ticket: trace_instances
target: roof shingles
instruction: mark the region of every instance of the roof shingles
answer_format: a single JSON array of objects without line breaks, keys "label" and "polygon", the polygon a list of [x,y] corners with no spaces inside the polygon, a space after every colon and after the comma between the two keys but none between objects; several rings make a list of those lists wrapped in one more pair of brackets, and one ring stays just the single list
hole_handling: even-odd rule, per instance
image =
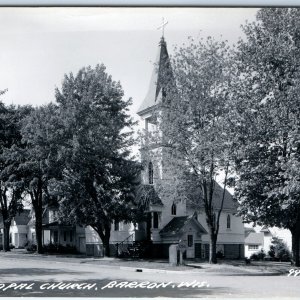
[{"label": "roof shingles", "polygon": [[184,233],[183,230],[185,226],[191,222],[193,222],[197,226],[199,231],[203,233],[207,233],[206,231],[198,221],[193,214],[190,216],[185,216],[175,217],[158,233],[162,236],[170,236],[168,237],[176,236],[180,235]]}]

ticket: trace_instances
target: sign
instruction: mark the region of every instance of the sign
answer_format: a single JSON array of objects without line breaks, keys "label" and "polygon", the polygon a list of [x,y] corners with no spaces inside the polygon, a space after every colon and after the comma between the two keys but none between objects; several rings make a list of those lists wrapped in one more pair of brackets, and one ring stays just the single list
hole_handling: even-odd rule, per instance
[{"label": "sign", "polygon": [[187,248],[187,246],[186,242],[182,241],[179,241],[178,248],[181,252],[185,252]]}]

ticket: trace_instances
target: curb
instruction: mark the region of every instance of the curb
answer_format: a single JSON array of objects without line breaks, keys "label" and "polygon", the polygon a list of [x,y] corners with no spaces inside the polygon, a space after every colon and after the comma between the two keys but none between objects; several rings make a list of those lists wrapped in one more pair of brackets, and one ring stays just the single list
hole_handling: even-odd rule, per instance
[{"label": "curb", "polygon": [[193,264],[186,264],[185,266],[193,268],[202,269],[203,269],[203,267],[199,265]]},{"label": "curb", "polygon": [[152,273],[170,274],[180,274],[193,273],[197,273],[192,271],[186,270],[177,270],[179,271],[173,270],[169,270],[157,269],[145,268],[127,267],[120,266],[119,269],[122,270],[126,270],[135,272]]}]

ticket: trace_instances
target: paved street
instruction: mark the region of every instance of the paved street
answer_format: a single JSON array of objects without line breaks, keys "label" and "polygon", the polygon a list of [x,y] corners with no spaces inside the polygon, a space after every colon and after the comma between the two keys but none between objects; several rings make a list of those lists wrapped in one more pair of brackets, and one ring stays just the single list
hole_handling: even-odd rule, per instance
[{"label": "paved street", "polygon": [[[227,272],[223,274],[214,272],[207,272],[202,269],[185,269],[180,271],[166,270],[145,269],[141,272],[137,272],[132,262],[132,267],[120,267],[116,265],[100,264],[92,259],[64,258],[52,256],[17,255],[0,253],[0,296],[35,296],[39,297],[48,296],[81,297],[85,296],[94,297],[155,297],[159,296],[168,297],[273,297],[300,297],[300,277],[287,277],[287,275],[275,276],[266,276],[262,273],[250,273],[246,277]],[[195,287],[187,287],[185,283],[190,283]],[[161,283],[166,284],[164,288]]]}]

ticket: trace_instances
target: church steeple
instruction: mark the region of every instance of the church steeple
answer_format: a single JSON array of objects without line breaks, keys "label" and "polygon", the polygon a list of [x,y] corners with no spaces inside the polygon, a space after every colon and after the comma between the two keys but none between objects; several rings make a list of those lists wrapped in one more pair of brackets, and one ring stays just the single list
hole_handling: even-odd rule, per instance
[{"label": "church steeple", "polygon": [[161,102],[163,98],[165,93],[164,88],[166,81],[170,79],[170,75],[172,74],[170,61],[167,49],[167,45],[165,40],[162,35],[159,45],[158,53],[156,59],[150,82],[149,88],[145,98],[137,113],[141,116],[148,111],[154,106]]}]

